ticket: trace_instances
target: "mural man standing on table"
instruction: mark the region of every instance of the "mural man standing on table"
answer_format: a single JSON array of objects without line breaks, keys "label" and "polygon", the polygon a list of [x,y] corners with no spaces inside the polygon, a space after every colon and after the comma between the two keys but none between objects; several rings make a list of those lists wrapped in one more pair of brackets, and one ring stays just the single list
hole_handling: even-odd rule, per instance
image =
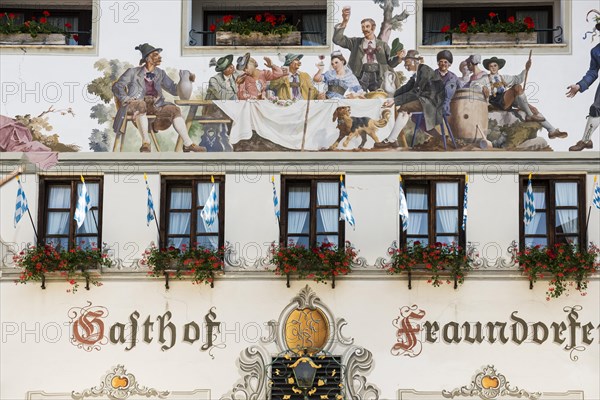
[{"label": "mural man standing on table", "polygon": [[404,50],[399,51],[390,58],[390,49],[387,43],[375,37],[376,22],[370,18],[363,19],[361,22],[361,27],[364,37],[355,37],[349,38],[344,35],[344,31],[350,18],[351,10],[349,6],[342,8],[342,22],[334,26],[333,43],[350,50],[351,53],[348,62],[348,66],[359,80],[364,91],[375,91],[381,88],[383,82],[384,76],[387,71],[393,72],[393,68],[399,64],[404,54]]},{"label": "mural man standing on table", "polygon": [[288,68],[288,75],[277,79],[270,82],[269,89],[275,91],[278,98],[282,100],[293,100],[322,99],[326,98],[324,94],[320,94],[313,84],[312,79],[308,73],[299,71],[301,64],[302,54],[296,54],[290,53],[285,55],[285,61],[283,66]]},{"label": "mural man standing on table", "polygon": [[531,68],[531,60],[527,60],[525,69],[518,75],[514,76],[510,75],[503,75],[499,74],[499,70],[503,68],[506,62],[505,60],[495,57],[483,61],[484,68],[488,70],[489,74],[476,81],[472,82],[471,87],[481,87],[485,98],[488,99],[490,104],[501,110],[509,110],[515,102],[517,108],[526,114],[525,121],[539,122],[548,132],[549,139],[560,138],[566,138],[568,134],[552,126],[538,110],[529,105],[522,86],[526,73]]},{"label": "mural man standing on table", "polygon": [[[178,107],[171,103],[166,102],[162,92],[163,89],[175,96],[177,95],[177,86],[159,66],[162,60],[161,55],[162,50],[145,43],[134,48],[141,52],[142,56],[138,67],[128,68],[113,86],[113,93],[120,103],[113,125],[114,133],[124,133],[125,126],[124,122],[127,115],[132,115],[138,130],[142,138],[142,145],[139,152],[151,152],[150,140],[148,135],[149,127],[149,122],[147,114],[155,115],[152,127],[155,131],[166,130],[172,125],[183,141],[183,152],[204,152],[206,149],[193,143],[189,136],[185,122]],[[196,79],[192,73],[189,78],[192,82]]]},{"label": "mural man standing on table", "polygon": [[[423,112],[426,132],[433,136],[442,137],[435,127],[441,123],[446,90],[443,82],[438,74],[428,66],[422,63],[423,59],[416,50],[409,50],[404,58],[404,65],[406,70],[413,73],[412,77],[394,93],[394,98],[386,101],[383,107],[397,106],[396,111],[406,113]],[[373,147],[380,148],[390,147],[395,148],[400,146],[397,139],[409,118],[399,118],[397,114],[395,123],[389,136],[380,143],[375,143]],[[406,141],[403,136],[401,145],[406,146]]]},{"label": "mural man standing on table", "polygon": [[[600,84],[596,91],[594,101],[590,107],[589,114],[587,118],[585,130],[582,139],[568,149],[571,151],[581,151],[584,149],[592,149],[593,145],[591,138],[592,134],[600,125]],[[566,95],[570,98],[574,97],[577,93],[586,91],[594,83],[598,77],[600,66],[600,42],[591,51],[590,56],[591,60],[589,69],[583,78],[576,84],[569,85]],[[599,15],[596,18],[597,23],[594,30],[600,32],[600,12],[593,10],[587,13],[595,12]]]}]

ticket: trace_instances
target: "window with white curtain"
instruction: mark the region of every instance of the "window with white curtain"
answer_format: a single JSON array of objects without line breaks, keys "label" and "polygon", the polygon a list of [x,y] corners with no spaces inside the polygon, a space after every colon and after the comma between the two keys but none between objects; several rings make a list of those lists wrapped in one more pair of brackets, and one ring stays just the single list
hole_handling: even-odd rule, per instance
[{"label": "window with white curtain", "polygon": [[79,177],[71,179],[47,177],[40,180],[40,209],[38,225],[41,243],[50,243],[57,247],[69,249],[79,246],[84,248],[95,247],[100,248],[102,241],[101,235],[102,221],[102,178],[92,177],[85,178],[86,186],[91,202],[91,206],[82,225],[78,228],[74,217],[77,201],[82,189],[82,184]]},{"label": "window with white curtain", "polygon": [[585,206],[580,206],[580,199],[585,202],[585,182],[583,176],[559,176],[547,177],[534,175],[532,179],[532,186],[534,198],[535,214],[532,221],[525,225],[524,220],[524,212],[525,196],[529,179],[525,176],[521,178],[520,221],[520,242],[521,248],[538,245],[543,246],[552,246],[558,243],[572,243],[576,244],[585,243]]},{"label": "window with white curtain", "polygon": [[450,34],[439,33],[443,27],[448,25],[452,28],[458,27],[461,22],[470,23],[474,17],[478,24],[484,23],[489,17],[490,12],[495,13],[500,21],[506,22],[510,16],[522,21],[526,17],[531,17],[538,32],[538,44],[544,44],[559,43],[554,38],[559,36],[559,31],[553,32],[549,30],[562,24],[560,0],[535,0],[524,2],[519,2],[504,0],[482,3],[481,1],[469,0],[421,0],[423,13],[421,22],[422,30],[422,45],[452,45]]},{"label": "window with white curtain", "polygon": [[313,247],[326,242],[337,244],[344,244],[344,224],[339,219],[339,210],[340,186],[338,177],[332,178],[318,177],[312,178],[282,177],[281,225],[281,242],[286,243],[292,243],[308,247]]},{"label": "window with white curtain", "polygon": [[161,218],[162,235],[166,246],[173,246],[177,248],[192,247],[218,248],[224,245],[223,229],[224,225],[224,177],[215,177],[214,185],[219,206],[219,212],[214,222],[208,227],[201,215],[213,187],[210,177],[169,177],[162,180],[162,190],[163,196],[161,200],[162,207]]},{"label": "window with white curtain", "polygon": [[[465,234],[460,227],[463,215],[464,177],[440,177],[432,179],[417,177],[404,177],[404,190],[406,197],[409,214],[408,228],[406,232],[400,232],[400,242],[403,246],[412,244],[417,241],[425,245],[437,242],[452,244],[458,244],[464,247],[465,241]],[[401,220],[399,226],[403,225]]]},{"label": "window with white curtain", "polygon": [[269,12],[277,16],[285,16],[285,21],[295,26],[302,34],[302,46],[327,46],[327,14],[328,0],[299,0],[292,2],[283,2],[276,0],[264,0],[260,2],[242,2],[230,0],[192,0],[190,5],[191,23],[191,28],[195,33],[190,34],[190,46],[216,46],[214,30],[210,27],[216,28],[222,22],[223,16],[230,15],[245,20],[249,18],[253,18],[258,14]]}]

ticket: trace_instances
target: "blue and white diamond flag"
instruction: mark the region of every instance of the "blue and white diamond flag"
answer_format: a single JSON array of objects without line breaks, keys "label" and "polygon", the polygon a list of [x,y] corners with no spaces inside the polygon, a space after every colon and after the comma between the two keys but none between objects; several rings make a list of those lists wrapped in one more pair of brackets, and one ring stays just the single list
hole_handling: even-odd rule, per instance
[{"label": "blue and white diamond flag", "polygon": [[532,174],[530,173],[529,175],[527,189],[525,194],[524,209],[524,224],[527,225],[532,221],[536,213],[532,184],[531,180]]},{"label": "blue and white diamond flag", "polygon": [[149,226],[150,222],[155,219],[154,214],[154,205],[152,196],[147,179],[147,176],[145,172],[144,174],[144,178],[146,186],[147,194],[147,226]]},{"label": "blue and white diamond flag", "polygon": [[355,229],[355,220],[352,213],[352,208],[350,204],[348,196],[342,175],[340,175],[340,220],[344,219]]},{"label": "blue and white diamond flag", "polygon": [[593,197],[593,201],[592,201],[594,205],[597,209],[600,209],[600,184],[597,176],[594,176],[594,182]]},{"label": "blue and white diamond flag", "polygon": [[402,219],[402,232],[407,231],[409,223],[409,215],[406,196],[402,186],[402,178],[400,174],[399,183],[399,214]]},{"label": "blue and white diamond flag", "polygon": [[214,177],[211,176],[212,187],[206,202],[202,210],[200,215],[203,220],[206,227],[210,227],[214,223],[217,218],[219,211],[218,197],[216,189],[216,185],[214,181]]},{"label": "blue and white diamond flag", "polygon": [[21,184],[19,176],[17,176],[18,187],[16,199],[16,203],[14,217],[14,228],[18,223],[22,217],[28,210],[28,204],[26,196]]},{"label": "blue and white diamond flag", "polygon": [[273,200],[274,212],[277,219],[279,222],[280,216],[280,207],[277,193],[276,189],[274,176],[272,176],[271,180],[272,184],[273,196]]},{"label": "blue and white diamond flag", "polygon": [[83,176],[81,176],[81,181],[82,183],[81,188],[77,202],[74,218],[77,223],[77,226],[79,229],[85,220],[87,213],[91,207],[91,199],[88,192]]},{"label": "blue and white diamond flag", "polygon": [[467,214],[468,202],[468,175],[466,175],[465,178],[464,196],[463,207],[463,215],[462,226],[462,230],[465,231],[467,222],[467,218],[468,212]]}]

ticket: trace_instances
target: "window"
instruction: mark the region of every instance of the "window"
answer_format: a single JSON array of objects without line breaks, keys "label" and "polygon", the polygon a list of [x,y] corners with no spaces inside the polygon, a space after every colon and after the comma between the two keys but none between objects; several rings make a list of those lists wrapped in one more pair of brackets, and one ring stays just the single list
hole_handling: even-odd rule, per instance
[{"label": "window", "polygon": [[161,192],[163,208],[161,215],[161,236],[166,239],[166,245],[181,248],[183,244],[189,248],[190,245],[212,248],[222,247],[224,243],[224,177],[215,177],[215,182],[219,211],[214,223],[207,227],[200,215],[212,189],[212,184],[209,177],[170,177],[163,179]]},{"label": "window", "polygon": [[[473,0],[417,0],[417,9],[420,16],[417,20],[417,38],[418,48],[424,54],[428,53],[427,46],[438,46],[444,48],[451,44],[451,40],[446,38],[446,34],[440,33],[441,28],[446,25],[456,27],[463,21],[468,22],[475,18],[479,24],[490,18],[488,14],[492,12],[496,13],[501,21],[505,21],[512,16],[523,21],[524,17],[532,17],[537,33],[537,44],[532,47],[541,47],[550,53],[569,53],[570,43],[567,36],[571,30],[571,1],[557,0],[532,0],[525,2],[510,0],[498,0],[489,3]],[[485,54],[495,54],[493,49],[488,51],[487,48],[494,47],[510,47],[514,49],[523,47],[523,51],[516,51],[525,54],[532,45],[527,46],[503,45],[488,45],[471,45],[467,47],[482,47],[478,51]]]},{"label": "window", "polygon": [[72,37],[64,44],[73,45],[86,45],[88,46],[92,44],[93,15],[93,0],[81,0],[69,1],[47,0],[42,2],[34,0],[3,0],[2,5],[2,12],[11,13],[15,15],[14,23],[18,24],[22,24],[35,18],[37,21],[44,16],[43,12],[47,10],[50,14],[47,18],[48,23],[62,29],[65,29],[65,23],[71,26],[66,30],[72,33]]},{"label": "window", "polygon": [[552,246],[557,243],[563,243],[572,242],[576,244],[585,243],[585,207],[580,207],[580,199],[585,199],[585,184],[583,176],[557,176],[553,177],[533,176],[532,183],[536,212],[534,218],[529,224],[525,225],[524,220],[524,213],[525,195],[528,183],[528,177],[524,176],[521,180],[520,187],[520,244],[521,248],[538,245],[547,246]]},{"label": "window", "polygon": [[344,243],[344,221],[339,221],[340,187],[339,178],[313,177],[315,178],[282,177],[282,214],[281,243],[287,243],[291,242],[308,247],[316,246],[320,243],[328,242],[336,245]]},{"label": "window", "polygon": [[261,14],[267,11],[277,16],[284,15],[286,22],[296,26],[301,33],[301,46],[328,46],[328,25],[327,16],[328,2],[332,3],[332,0],[300,0],[293,2],[283,2],[275,0],[264,0],[260,2],[238,2],[231,0],[192,0],[188,11],[191,24],[189,30],[182,33],[187,36],[185,46],[216,46],[216,35],[209,29],[212,24],[219,26],[219,19],[226,15],[232,15],[243,20],[253,17],[257,14]]},{"label": "window", "polygon": [[[424,244],[439,242],[444,243],[455,243],[463,247],[465,246],[465,234],[461,228],[463,215],[464,183],[464,177],[450,177],[444,178],[440,177],[433,179],[405,177],[404,187],[409,214],[409,224],[408,229],[405,233],[400,228],[400,242],[403,246],[418,241]],[[398,226],[402,226],[402,220]]]},{"label": "window", "polygon": [[52,243],[55,247],[70,248],[75,246],[90,247],[95,247],[102,243],[102,178],[93,177],[85,178],[86,187],[91,200],[91,206],[81,227],[77,228],[77,224],[74,218],[77,201],[82,187],[79,177],[75,178],[57,178],[43,177],[40,184],[40,208],[38,224],[39,228],[39,238],[42,243]]}]

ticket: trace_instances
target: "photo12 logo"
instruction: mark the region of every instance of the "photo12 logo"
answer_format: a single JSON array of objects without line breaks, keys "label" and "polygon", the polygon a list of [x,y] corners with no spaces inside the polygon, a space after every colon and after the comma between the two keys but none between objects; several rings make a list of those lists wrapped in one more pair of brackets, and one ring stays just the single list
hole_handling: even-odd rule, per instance
[{"label": "photo12 logo", "polygon": [[101,306],[92,306],[92,303],[88,301],[88,305],[83,307],[73,307],[67,312],[70,319],[71,332],[70,341],[74,346],[89,352],[93,350],[100,350],[102,345],[108,344],[108,338],[104,335],[105,329],[105,325],[103,319],[109,315],[108,308]]}]

